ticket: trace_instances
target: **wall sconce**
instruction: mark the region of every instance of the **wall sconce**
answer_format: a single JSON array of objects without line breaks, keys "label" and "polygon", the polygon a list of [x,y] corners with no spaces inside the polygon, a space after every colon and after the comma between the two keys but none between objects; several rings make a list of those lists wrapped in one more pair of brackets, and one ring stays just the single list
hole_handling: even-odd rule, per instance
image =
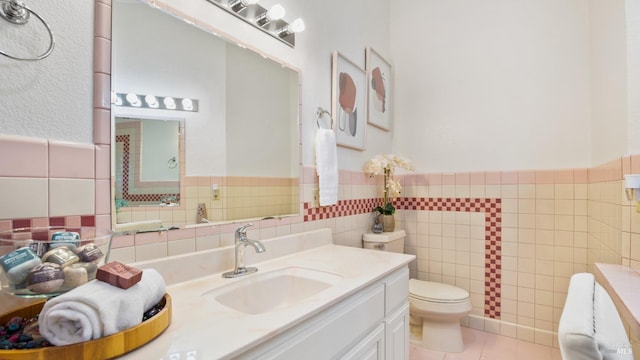
[{"label": "wall sconce", "polygon": [[197,99],[168,97],[149,95],[143,95],[132,93],[118,93],[112,90],[111,101],[112,105],[116,106],[127,107],[145,108],[165,110],[174,110],[181,111],[198,112],[199,101]]},{"label": "wall sconce", "polygon": [[250,24],[271,36],[281,41],[291,47],[295,47],[295,34],[305,30],[304,22],[299,18],[290,24],[283,20],[285,13],[285,9],[279,4],[274,5],[268,10],[257,4],[259,0],[207,0],[211,3],[231,14]]},{"label": "wall sconce", "polygon": [[626,196],[628,200],[636,202],[636,211],[640,213],[640,174],[630,174],[624,175],[625,185],[625,190]]}]

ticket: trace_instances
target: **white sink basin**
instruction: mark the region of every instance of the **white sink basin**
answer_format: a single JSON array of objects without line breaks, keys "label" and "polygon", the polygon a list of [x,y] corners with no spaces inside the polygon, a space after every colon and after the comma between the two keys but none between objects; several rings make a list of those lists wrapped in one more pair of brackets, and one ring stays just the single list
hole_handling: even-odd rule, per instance
[{"label": "white sink basin", "polygon": [[234,310],[247,314],[259,314],[294,305],[330,287],[343,278],[341,275],[324,271],[299,267],[288,267],[282,269],[261,273],[251,274],[246,277],[232,280],[234,282],[206,292],[202,295],[208,299],[216,302]]}]

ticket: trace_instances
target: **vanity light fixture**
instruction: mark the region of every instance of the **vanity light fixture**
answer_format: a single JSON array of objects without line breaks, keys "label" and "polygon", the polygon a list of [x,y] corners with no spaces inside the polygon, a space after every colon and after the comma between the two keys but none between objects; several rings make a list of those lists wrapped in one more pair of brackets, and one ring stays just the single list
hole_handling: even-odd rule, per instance
[{"label": "vanity light fixture", "polygon": [[176,104],[174,98],[170,97],[165,97],[163,101],[164,105],[165,105],[166,109],[171,110],[175,110],[176,108]]},{"label": "vanity light fixture", "polygon": [[150,108],[158,108],[159,106],[159,104],[156,97],[152,95],[146,95],[145,97],[145,101]]},{"label": "vanity light fixture", "polygon": [[283,6],[279,4],[274,4],[270,9],[254,19],[255,23],[259,26],[263,26],[273,21],[282,19],[285,15],[286,11]]},{"label": "vanity light fixture", "polygon": [[283,6],[279,4],[275,4],[269,9],[264,8],[258,4],[258,0],[206,0],[211,3],[257,28],[291,47],[295,47],[295,34],[304,30],[304,22],[300,19],[296,19],[291,25],[283,19],[285,15],[285,10]]},{"label": "vanity light fixture", "polygon": [[168,97],[149,95],[144,95],[132,93],[118,93],[114,91],[112,93],[111,102],[113,106],[129,107],[146,108],[150,109],[169,110],[195,112],[199,112],[199,103],[198,99]]},{"label": "vanity light fixture", "polygon": [[141,106],[141,102],[139,97],[138,96],[138,95],[132,93],[128,93],[127,95],[126,93],[126,99],[129,105],[130,106],[135,107],[139,107]]},{"label": "vanity light fixture", "polygon": [[122,98],[119,96],[113,91],[111,91],[111,103],[117,106],[121,106],[122,104]]},{"label": "vanity light fixture", "polygon": [[187,111],[192,111],[193,109],[193,102],[192,100],[188,98],[184,98],[181,102],[183,109]]},{"label": "vanity light fixture", "polygon": [[250,5],[254,5],[258,3],[260,1],[258,0],[235,0],[233,1],[229,0],[228,6],[232,11],[237,12],[243,10]]},{"label": "vanity light fixture", "polygon": [[305,30],[305,24],[304,22],[301,18],[297,18],[290,24],[281,29],[277,31],[278,36],[282,37],[301,32]]}]

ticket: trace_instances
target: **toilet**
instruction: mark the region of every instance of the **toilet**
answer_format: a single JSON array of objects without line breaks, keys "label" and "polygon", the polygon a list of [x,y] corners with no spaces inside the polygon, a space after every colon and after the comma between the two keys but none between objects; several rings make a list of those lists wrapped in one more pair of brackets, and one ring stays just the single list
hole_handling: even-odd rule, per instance
[{"label": "toilet", "polygon": [[[469,293],[465,290],[455,286],[434,282],[409,279],[409,294],[410,318],[412,330],[416,327],[422,330],[420,338],[411,340],[426,348],[446,352],[462,352],[464,348],[460,325],[460,320],[470,313],[472,309]],[[363,235],[363,248],[402,253],[404,249],[404,241],[406,234],[404,230],[386,232],[378,234],[368,233]]]}]

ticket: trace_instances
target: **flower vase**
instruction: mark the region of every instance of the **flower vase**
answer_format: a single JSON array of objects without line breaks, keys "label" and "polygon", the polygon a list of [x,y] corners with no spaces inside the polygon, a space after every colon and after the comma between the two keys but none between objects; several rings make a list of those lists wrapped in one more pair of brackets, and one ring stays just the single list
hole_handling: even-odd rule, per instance
[{"label": "flower vase", "polygon": [[384,232],[393,232],[395,229],[395,220],[394,215],[385,215],[381,214],[380,217],[381,218],[380,222],[382,223]]}]

